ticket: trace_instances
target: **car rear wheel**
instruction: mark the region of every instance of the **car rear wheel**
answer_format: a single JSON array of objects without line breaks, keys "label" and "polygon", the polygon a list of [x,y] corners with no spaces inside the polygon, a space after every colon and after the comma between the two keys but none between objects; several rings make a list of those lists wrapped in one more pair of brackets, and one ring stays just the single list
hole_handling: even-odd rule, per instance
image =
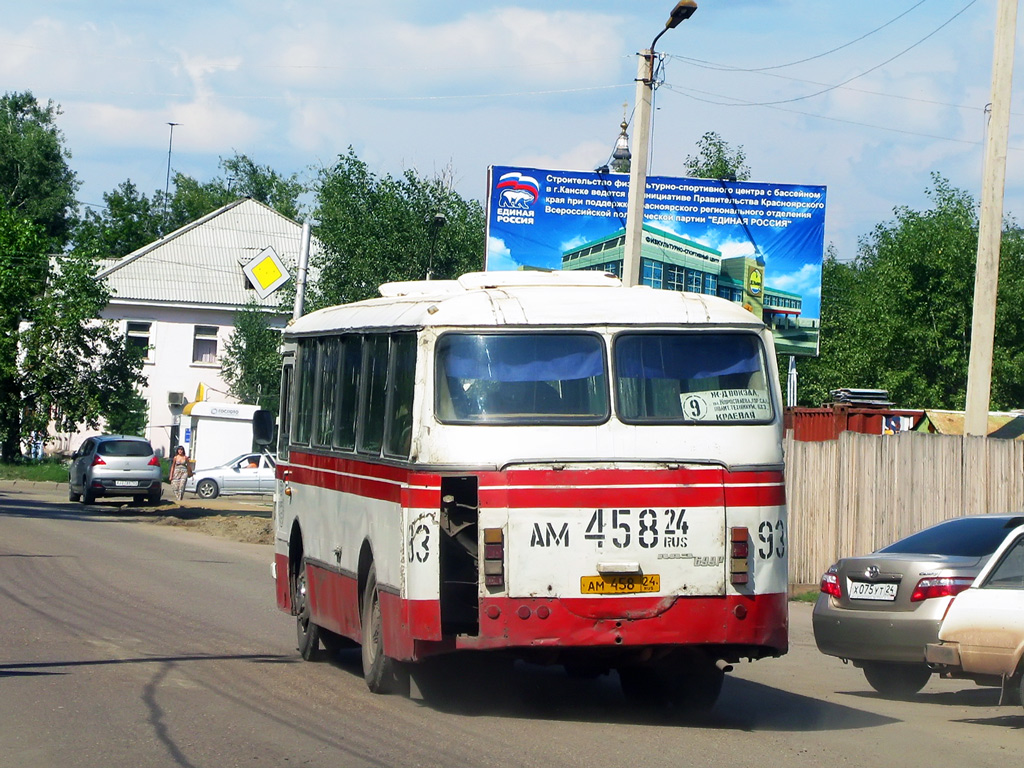
[{"label": "car rear wheel", "polygon": [[196,486],[196,493],[200,498],[207,499],[215,499],[219,494],[219,489],[217,483],[210,479],[202,479]]},{"label": "car rear wheel", "polygon": [[81,494],[77,493],[69,486],[69,500],[72,502],[79,502],[81,498]]},{"label": "car rear wheel", "polygon": [[93,492],[86,488],[83,491],[81,498],[81,502],[85,505],[89,505],[94,503],[96,498]]},{"label": "car rear wheel", "polygon": [[931,676],[931,671],[923,664],[872,662],[864,662],[862,668],[868,683],[880,694],[888,698],[906,698],[912,696],[920,691],[928,681]]}]

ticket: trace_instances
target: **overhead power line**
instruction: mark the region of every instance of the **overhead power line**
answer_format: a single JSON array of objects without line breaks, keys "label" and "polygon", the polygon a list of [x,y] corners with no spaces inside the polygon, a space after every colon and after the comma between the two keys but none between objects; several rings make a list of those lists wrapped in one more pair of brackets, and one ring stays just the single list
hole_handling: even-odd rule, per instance
[{"label": "overhead power line", "polygon": [[[883,67],[922,44],[947,26],[974,5],[979,0],[970,0],[967,4],[945,21],[926,35],[894,55],[879,63],[837,84],[831,85],[813,93],[786,99],[758,102],[743,102],[741,106],[769,106],[794,102],[812,98],[842,87]],[[673,58],[699,66],[706,66],[706,62],[668,54]],[[720,106],[737,106],[738,104],[726,102],[707,102],[716,103]],[[722,69],[732,71],[727,67],[720,67]],[[759,71],[757,70],[739,70],[743,71]]]}]

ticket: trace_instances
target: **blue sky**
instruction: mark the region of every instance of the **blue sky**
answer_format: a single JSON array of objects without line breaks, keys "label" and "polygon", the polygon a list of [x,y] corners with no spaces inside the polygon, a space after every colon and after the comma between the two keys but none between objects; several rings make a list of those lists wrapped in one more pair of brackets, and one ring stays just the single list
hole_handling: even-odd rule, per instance
[{"label": "blue sky", "polygon": [[[632,112],[637,51],[648,46],[663,25],[674,0],[478,1],[214,0],[156,3],[145,0],[39,0],[32,4],[6,1],[0,37],[0,91],[30,91],[63,107],[61,122],[85,203],[102,203],[102,194],[129,178],[146,193],[165,187],[169,125],[175,122],[171,168],[204,181],[218,174],[218,160],[240,152],[281,172],[310,176],[352,146],[374,172],[397,174],[410,167],[424,174],[444,174],[463,195],[485,200],[488,164],[589,171],[607,161],[624,115]],[[845,260],[855,256],[857,240],[891,217],[894,206],[924,207],[932,171],[979,197],[996,0],[700,0],[696,15],[660,39],[665,82],[657,91],[651,174],[676,177],[704,131],[716,131],[733,146],[743,145],[754,181],[827,186],[826,239]],[[1007,213],[1024,216],[1024,138],[1015,97],[1007,178]]]}]

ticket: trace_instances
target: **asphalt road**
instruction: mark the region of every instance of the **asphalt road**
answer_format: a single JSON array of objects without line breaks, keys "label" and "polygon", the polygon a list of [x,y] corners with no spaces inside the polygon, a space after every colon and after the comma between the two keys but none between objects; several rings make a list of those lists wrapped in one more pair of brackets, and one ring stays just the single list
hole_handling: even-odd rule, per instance
[{"label": "asphalt road", "polygon": [[859,671],[817,653],[810,632],[810,607],[792,605],[791,651],[785,658],[738,665],[728,677],[719,703],[709,715],[683,722],[628,708],[613,677],[572,681],[559,670],[534,667],[458,669],[443,700],[370,695],[361,678],[358,651],[346,651],[336,662],[302,663],[295,650],[294,620],[275,609],[268,546],[241,544],[177,528],[152,525],[103,503],[87,508],[65,502],[63,492],[0,490],[0,767],[301,766],[693,766],[962,766],[976,767],[1018,765],[1024,752],[1024,708],[997,706],[998,692],[960,682],[933,680],[914,701],[889,701],[875,696]]}]

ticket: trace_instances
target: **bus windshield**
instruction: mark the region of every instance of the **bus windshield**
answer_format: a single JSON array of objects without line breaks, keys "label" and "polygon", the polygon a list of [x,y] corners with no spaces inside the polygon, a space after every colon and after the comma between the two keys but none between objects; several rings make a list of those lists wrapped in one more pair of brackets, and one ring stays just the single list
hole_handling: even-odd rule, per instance
[{"label": "bus windshield", "polygon": [[615,339],[614,352],[618,417],[626,423],[763,423],[771,421],[773,413],[764,353],[757,335],[725,332],[713,333],[650,332],[621,334]]},{"label": "bus windshield", "polygon": [[521,424],[556,423],[600,423],[609,417],[609,401],[603,339],[594,333],[526,333],[519,331],[511,333],[447,333],[437,343],[437,416],[442,422]]}]

